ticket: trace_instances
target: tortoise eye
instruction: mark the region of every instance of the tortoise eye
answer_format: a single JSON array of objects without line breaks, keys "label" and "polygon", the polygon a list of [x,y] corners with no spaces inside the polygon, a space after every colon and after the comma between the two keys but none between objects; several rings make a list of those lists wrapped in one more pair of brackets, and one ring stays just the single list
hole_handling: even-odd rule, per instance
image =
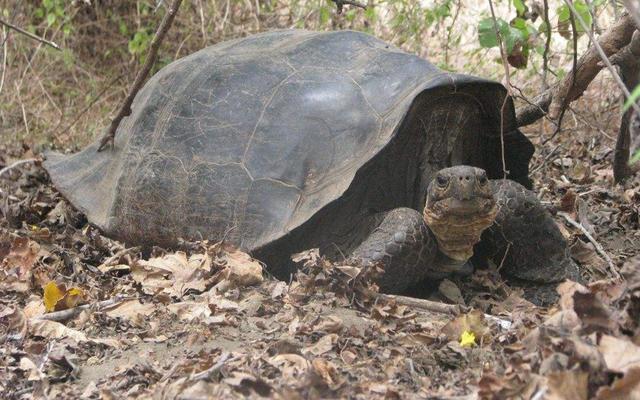
[{"label": "tortoise eye", "polygon": [[481,185],[486,185],[488,183],[488,179],[486,175],[486,173],[482,173],[479,177],[478,180]]},{"label": "tortoise eye", "polygon": [[439,174],[436,178],[436,182],[439,187],[443,187],[442,188],[447,186],[449,180],[447,177],[440,175]]}]

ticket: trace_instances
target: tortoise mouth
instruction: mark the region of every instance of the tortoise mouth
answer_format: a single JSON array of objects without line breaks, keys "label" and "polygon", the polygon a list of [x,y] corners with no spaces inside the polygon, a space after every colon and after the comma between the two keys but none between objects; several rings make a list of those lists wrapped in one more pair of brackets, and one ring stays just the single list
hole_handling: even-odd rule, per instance
[{"label": "tortoise mouth", "polygon": [[444,204],[440,204],[440,212],[442,217],[446,218],[448,216],[458,216],[470,218],[479,217],[491,213],[491,209],[495,206],[495,201],[492,199],[475,199],[469,200],[447,199]]},{"label": "tortoise mouth", "polygon": [[432,205],[428,205],[425,209],[425,215],[428,211],[432,218],[444,222],[448,221],[457,225],[460,223],[467,224],[473,224],[474,219],[478,219],[491,218],[495,217],[496,201],[492,196],[491,198],[477,198],[466,200],[462,200],[454,198],[449,198],[438,201]]}]

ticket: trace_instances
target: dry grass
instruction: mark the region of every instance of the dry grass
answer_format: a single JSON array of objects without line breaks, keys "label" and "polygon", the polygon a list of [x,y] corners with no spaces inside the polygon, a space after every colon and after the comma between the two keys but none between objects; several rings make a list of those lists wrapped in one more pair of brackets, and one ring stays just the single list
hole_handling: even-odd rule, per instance
[{"label": "dry grass", "polygon": [[[59,44],[64,50],[58,51],[3,28],[0,37],[4,45],[0,53],[3,80],[0,86],[0,141],[4,143],[23,143],[38,150],[44,145],[74,150],[94,140],[108,124],[134,78],[144,52],[132,54],[128,48],[136,32],[152,34],[161,17],[161,13],[153,13],[153,2],[149,0],[130,1],[102,0],[69,2],[62,0],[51,0],[64,6],[63,14],[66,18],[48,26],[46,17],[38,16],[41,1],[9,0],[2,17],[20,27],[30,27],[39,35]],[[322,0],[196,0],[184,3],[161,49],[156,69],[196,50],[220,41],[267,30],[297,27],[311,29],[354,29],[368,31],[385,40],[426,57],[436,64],[454,70],[500,79],[503,73],[502,66],[495,62],[497,50],[479,50],[475,30],[477,20],[488,12],[485,1],[473,0],[450,2],[450,15],[427,25],[422,19],[425,14],[420,4],[430,7],[444,4],[446,0],[415,2],[391,0],[376,2],[375,15],[354,9],[339,16],[328,1]],[[539,89],[539,79],[531,79],[537,74],[535,66],[527,70],[514,72],[512,82],[530,94]],[[567,60],[566,43],[558,41],[551,65],[561,65]],[[508,4],[497,4],[499,15],[509,16]],[[612,102],[606,101],[599,106],[609,109]]]}]

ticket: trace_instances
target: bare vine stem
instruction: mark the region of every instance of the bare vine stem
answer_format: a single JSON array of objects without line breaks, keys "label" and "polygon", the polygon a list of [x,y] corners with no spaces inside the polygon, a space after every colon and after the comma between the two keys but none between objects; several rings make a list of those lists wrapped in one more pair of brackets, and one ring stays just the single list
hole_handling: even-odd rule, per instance
[{"label": "bare vine stem", "polygon": [[551,24],[549,18],[549,9],[548,0],[543,0],[543,11],[544,15],[543,16],[546,27],[546,37],[545,46],[543,54],[543,68],[542,75],[544,90],[548,88],[547,76],[548,68],[548,59],[550,47],[551,39]]},{"label": "bare vine stem", "polygon": [[114,144],[115,136],[118,127],[123,118],[131,114],[131,106],[136,95],[142,87],[156,60],[158,51],[160,46],[176,15],[182,0],[174,0],[172,4],[167,10],[151,42],[149,53],[142,68],[137,75],[133,85],[117,115],[112,121],[108,129],[102,137],[97,150],[99,152],[103,150],[109,143]]},{"label": "bare vine stem", "polygon": [[504,111],[508,101],[508,99],[512,97],[512,87],[510,79],[510,74],[508,61],[503,45],[502,38],[499,31],[492,0],[488,0],[493,22],[494,29],[499,47],[505,74],[507,94],[504,98],[500,113],[500,128],[501,150],[501,156],[503,175],[503,179],[507,179],[507,172],[505,156],[504,129]]},{"label": "bare vine stem", "polygon": [[[573,46],[572,63],[572,73],[571,84],[569,88],[567,93],[571,93],[575,87],[577,75],[577,65],[578,59],[577,55],[578,35],[574,15],[570,13],[570,22],[572,30],[572,42]],[[554,138],[561,130],[562,122],[566,112],[567,108],[570,103],[568,96],[565,96],[562,101],[561,109],[555,127],[553,134],[547,139],[542,142],[543,146],[544,145]]]}]

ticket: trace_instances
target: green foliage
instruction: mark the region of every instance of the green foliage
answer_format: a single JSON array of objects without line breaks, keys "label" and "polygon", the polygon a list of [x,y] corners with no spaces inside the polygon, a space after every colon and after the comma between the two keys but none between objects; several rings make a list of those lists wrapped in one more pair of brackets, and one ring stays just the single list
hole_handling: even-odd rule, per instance
[{"label": "green foliage", "polygon": [[42,0],[41,7],[35,8],[35,16],[40,19],[44,19],[46,22],[48,27],[61,28],[62,31],[65,37],[69,36],[73,31],[73,27],[71,23],[71,16],[67,13],[65,7],[68,1],[62,0]]},{"label": "green foliage", "polygon": [[523,19],[518,17],[514,19],[509,23],[500,18],[497,18],[495,24],[493,18],[485,18],[480,21],[478,25],[478,37],[481,47],[487,48],[498,47],[499,43],[496,30],[500,36],[511,64],[517,68],[525,68],[530,51],[530,38],[538,32]]},{"label": "green foliage", "polygon": [[141,28],[134,34],[132,39],[128,42],[128,48],[129,52],[133,55],[144,55],[150,44],[153,36],[147,29]]},{"label": "green foliage", "polygon": [[[558,17],[558,28],[561,35],[568,39],[571,39],[571,30],[570,21],[571,11],[566,4],[559,7],[557,11]],[[582,0],[576,0],[572,2],[578,14],[588,27],[590,27],[592,23],[592,17],[588,5]],[[585,31],[577,18],[575,24],[577,33],[580,34],[584,33]]]},{"label": "green foliage", "polygon": [[632,164],[636,162],[640,161],[640,150],[639,148],[631,158],[629,162],[631,164]]}]

